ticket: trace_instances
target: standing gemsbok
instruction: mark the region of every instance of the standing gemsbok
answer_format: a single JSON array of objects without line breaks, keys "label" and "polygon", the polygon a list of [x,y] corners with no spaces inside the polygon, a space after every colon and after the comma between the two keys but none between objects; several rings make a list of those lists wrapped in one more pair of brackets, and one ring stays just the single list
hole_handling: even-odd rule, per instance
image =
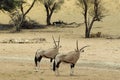
[{"label": "standing gemsbok", "polygon": [[[61,47],[60,44],[60,37],[59,35],[58,41],[56,41],[55,40],[53,36],[52,36],[55,46],[52,48],[46,50],[42,50],[40,49],[36,51],[35,58],[34,58],[36,70],[37,70],[37,67],[39,70],[38,65],[38,61],[40,64],[41,59],[44,57],[45,58],[49,58],[52,65],[52,61],[59,52],[59,48]],[[58,42],[58,44],[56,43],[57,42]],[[50,66],[52,66],[51,64]]]},{"label": "standing gemsbok", "polygon": [[53,71],[56,71],[57,68],[57,75],[59,75],[59,73],[58,69],[61,62],[68,63],[70,64],[71,70],[70,75],[73,75],[73,68],[74,68],[76,63],[78,60],[80,56],[80,53],[85,51],[83,50],[85,47],[89,47],[87,46],[85,46],[80,49],[78,49],[78,41],[76,41],[76,45],[77,49],[76,47],[75,51],[71,51],[66,54],[59,54],[55,57],[53,65]]}]

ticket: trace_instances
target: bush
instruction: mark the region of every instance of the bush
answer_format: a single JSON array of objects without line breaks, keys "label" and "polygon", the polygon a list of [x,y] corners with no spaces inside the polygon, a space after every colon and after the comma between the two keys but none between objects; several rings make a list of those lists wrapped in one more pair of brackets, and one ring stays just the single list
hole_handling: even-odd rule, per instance
[{"label": "bush", "polygon": [[43,28],[42,25],[41,27],[39,23],[35,21],[30,19],[31,20],[24,20],[21,27],[23,29],[30,29],[39,28]]},{"label": "bush", "polygon": [[10,14],[11,20],[10,19],[9,23],[14,26],[15,29],[18,29],[16,28],[21,29],[30,29],[39,28],[43,28],[43,26],[42,26],[37,22],[33,20],[32,21],[29,17],[25,17],[25,19],[23,19],[22,24],[20,24],[22,19],[22,15],[18,12],[20,11],[14,11],[14,12]]}]

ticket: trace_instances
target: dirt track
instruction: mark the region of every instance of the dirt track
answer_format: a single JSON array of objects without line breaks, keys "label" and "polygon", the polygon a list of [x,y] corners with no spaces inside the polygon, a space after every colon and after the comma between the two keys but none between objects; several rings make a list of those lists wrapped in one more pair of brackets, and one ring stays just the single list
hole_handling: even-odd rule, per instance
[{"label": "dirt track", "polygon": [[75,66],[75,71],[74,76],[69,76],[69,65],[65,65],[61,64],[60,68],[59,72],[60,70],[60,76],[55,76],[55,73],[51,70],[50,69],[49,62],[47,60],[43,60],[41,63],[41,66],[39,72],[35,72],[34,70],[34,66],[33,61],[31,58],[27,59],[28,60],[21,58],[22,59],[18,58],[11,58],[13,59],[6,57],[7,58],[3,57],[5,58],[0,59],[1,68],[0,69],[1,73],[0,71],[0,80],[22,80],[20,79],[25,80],[35,80],[33,79],[38,80],[67,80],[65,79],[74,80],[80,80],[78,79],[87,80],[119,80],[120,78],[120,72],[118,66],[116,68],[116,66],[112,64],[108,65],[106,63],[102,64],[96,63],[88,63],[80,61],[80,63],[77,63],[76,68]]},{"label": "dirt track", "polygon": [[[91,61],[82,61],[80,60],[77,64],[77,66],[83,67],[96,68],[101,69],[105,69],[118,70],[119,72],[120,68],[120,64],[119,63],[107,62],[93,61],[89,62]],[[19,57],[10,57],[0,56],[0,61],[6,61],[19,62],[17,63],[22,62],[28,62],[34,64],[34,58],[26,57],[21,57],[23,58]],[[48,63],[50,62],[46,59],[43,60],[43,61]]]}]

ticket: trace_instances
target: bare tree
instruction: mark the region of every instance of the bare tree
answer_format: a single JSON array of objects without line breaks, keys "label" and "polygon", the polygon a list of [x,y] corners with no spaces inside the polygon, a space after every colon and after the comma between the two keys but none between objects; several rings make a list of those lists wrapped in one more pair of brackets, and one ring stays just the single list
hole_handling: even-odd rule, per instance
[{"label": "bare tree", "polygon": [[18,16],[19,23],[18,21],[18,25],[16,25],[16,31],[20,31],[21,29],[22,24],[25,19],[26,15],[27,15],[34,5],[36,1],[37,0],[33,0],[33,1],[30,7],[25,11],[22,9],[24,9],[23,4],[23,0],[21,0],[20,7],[21,14],[19,18]]},{"label": "bare tree", "polygon": [[[34,5],[36,1],[37,0],[33,0],[33,1],[29,8],[25,11],[24,10],[24,6],[23,8],[24,3],[27,3],[23,0],[19,0],[19,4],[17,5],[19,5],[18,9],[16,9],[12,12],[10,12],[10,16],[12,20],[11,21],[12,25],[13,23],[15,27],[15,31],[19,32],[21,29],[21,27],[26,17],[26,16],[32,8]],[[19,9],[20,9],[20,10],[19,11]]]},{"label": "bare tree", "polygon": [[93,26],[94,22],[99,21],[100,21],[105,17],[104,13],[105,9],[102,5],[103,5],[101,1],[102,0],[78,0],[78,5],[83,9],[83,13],[82,13],[84,17],[85,29],[85,38],[90,38],[90,33]]},{"label": "bare tree", "polygon": [[25,19],[26,15],[27,15],[34,5],[36,1],[37,0],[33,0],[33,1],[29,8],[25,11],[22,9],[24,9],[23,4],[27,2],[24,0],[0,0],[0,10],[4,11],[2,12],[7,11],[10,15],[11,19],[10,24],[11,22],[14,26],[15,27],[15,31],[17,31],[17,32],[21,30],[21,28],[22,24]]},{"label": "bare tree", "polygon": [[33,0],[32,4],[31,5],[27,10],[25,13],[23,9],[23,5],[22,2],[20,8],[21,10],[23,19],[23,21],[26,15],[27,15],[34,5],[36,1],[37,0]]},{"label": "bare tree", "polygon": [[64,3],[64,0],[39,0],[44,6],[45,7],[47,16],[46,21],[47,25],[51,25],[51,21],[50,23],[51,19],[51,18],[54,12],[60,9],[62,4]]}]

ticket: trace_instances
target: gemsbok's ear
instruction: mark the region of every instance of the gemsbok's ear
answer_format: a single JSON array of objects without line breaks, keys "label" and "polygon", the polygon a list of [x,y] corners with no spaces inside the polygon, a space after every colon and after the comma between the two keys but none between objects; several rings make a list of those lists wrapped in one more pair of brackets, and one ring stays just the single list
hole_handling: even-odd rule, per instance
[{"label": "gemsbok's ear", "polygon": [[83,52],[84,52],[84,50],[80,51]]},{"label": "gemsbok's ear", "polygon": [[61,46],[60,44],[59,48],[63,47]]},{"label": "gemsbok's ear", "polygon": [[77,49],[73,49],[75,50],[76,53],[77,51]]}]

